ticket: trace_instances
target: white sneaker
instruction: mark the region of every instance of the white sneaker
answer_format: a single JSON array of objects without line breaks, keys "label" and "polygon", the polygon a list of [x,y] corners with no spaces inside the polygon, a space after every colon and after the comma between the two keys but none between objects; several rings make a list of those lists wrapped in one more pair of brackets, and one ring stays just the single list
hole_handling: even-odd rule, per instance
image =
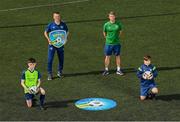
[{"label": "white sneaker", "polygon": [[118,70],[117,72],[116,70],[116,74],[121,76],[125,74],[120,70]]}]

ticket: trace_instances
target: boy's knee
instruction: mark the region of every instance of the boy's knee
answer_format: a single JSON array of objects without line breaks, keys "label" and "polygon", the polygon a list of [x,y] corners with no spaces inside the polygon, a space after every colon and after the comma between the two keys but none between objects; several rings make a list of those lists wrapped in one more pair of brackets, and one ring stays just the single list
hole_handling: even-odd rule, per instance
[{"label": "boy's knee", "polygon": [[31,108],[33,106],[31,105],[27,105],[28,108]]},{"label": "boy's knee", "polygon": [[32,102],[29,100],[27,100],[26,103],[27,103],[27,107],[30,108],[32,107]]},{"label": "boy's knee", "polygon": [[146,99],[146,96],[140,96],[140,100],[142,101]]},{"label": "boy's knee", "polygon": [[108,60],[110,59],[110,56],[106,56],[105,59]]},{"label": "boy's knee", "polygon": [[45,95],[45,90],[42,88],[40,88],[40,93],[43,95]]},{"label": "boy's knee", "polygon": [[153,88],[152,91],[152,93],[157,94],[158,93],[158,89],[157,88]]}]

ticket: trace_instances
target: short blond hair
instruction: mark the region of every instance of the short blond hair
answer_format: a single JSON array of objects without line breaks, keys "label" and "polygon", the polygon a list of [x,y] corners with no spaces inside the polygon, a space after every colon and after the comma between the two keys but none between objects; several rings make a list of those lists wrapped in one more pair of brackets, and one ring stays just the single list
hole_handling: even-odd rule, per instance
[{"label": "short blond hair", "polygon": [[114,15],[115,17],[116,13],[114,11],[110,11],[108,15]]}]

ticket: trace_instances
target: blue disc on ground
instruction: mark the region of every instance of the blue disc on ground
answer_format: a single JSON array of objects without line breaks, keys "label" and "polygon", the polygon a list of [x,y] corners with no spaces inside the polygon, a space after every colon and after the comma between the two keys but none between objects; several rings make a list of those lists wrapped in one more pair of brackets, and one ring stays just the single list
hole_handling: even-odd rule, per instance
[{"label": "blue disc on ground", "polygon": [[113,108],[117,106],[117,104],[114,100],[103,98],[84,98],[86,99],[77,100],[79,101],[75,102],[75,106],[79,108],[79,109],[91,111],[95,111],[106,110]]}]

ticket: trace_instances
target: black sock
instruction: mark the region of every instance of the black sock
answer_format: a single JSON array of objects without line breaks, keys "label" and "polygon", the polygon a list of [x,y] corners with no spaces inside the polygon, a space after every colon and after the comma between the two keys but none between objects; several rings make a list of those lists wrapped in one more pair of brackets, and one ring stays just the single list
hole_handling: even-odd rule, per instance
[{"label": "black sock", "polygon": [[153,99],[156,95],[157,94],[152,93],[152,97]]},{"label": "black sock", "polygon": [[44,105],[45,95],[40,95],[40,105],[43,106]]}]

